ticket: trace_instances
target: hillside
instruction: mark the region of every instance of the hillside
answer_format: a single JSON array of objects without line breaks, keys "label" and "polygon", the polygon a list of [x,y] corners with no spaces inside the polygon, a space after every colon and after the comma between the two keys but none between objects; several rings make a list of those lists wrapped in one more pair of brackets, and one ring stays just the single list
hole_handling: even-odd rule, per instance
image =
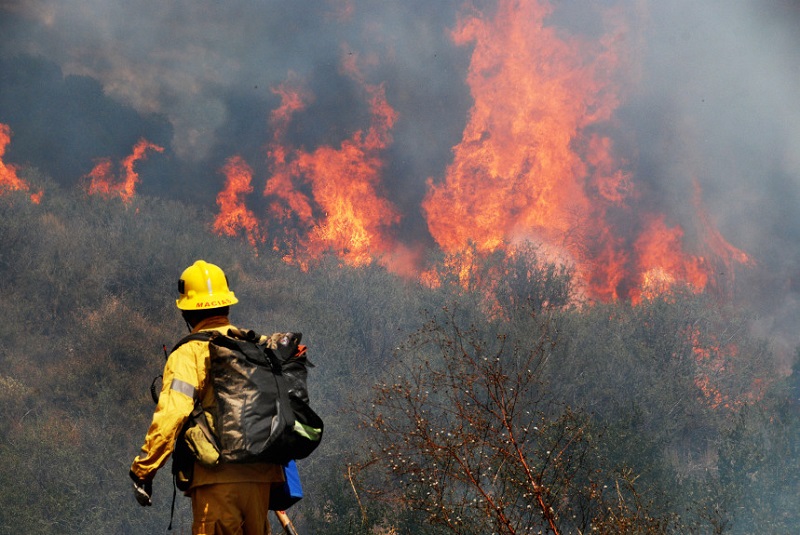
[{"label": "hillside", "polygon": [[[569,271],[538,262],[533,248],[524,256],[495,255],[473,261],[470,281],[448,279],[447,259],[439,259],[440,278],[434,287],[393,275],[375,263],[354,269],[328,256],[300,270],[266,248],[257,250],[244,239],[215,236],[210,215],[180,202],[137,196],[127,203],[58,187],[38,171],[25,168],[20,174],[44,194],[38,205],[23,191],[0,195],[0,297],[4,311],[0,354],[0,480],[0,533],[155,533],[167,528],[172,491],[168,468],[157,476],[153,508],[140,509],[132,498],[126,472],[140,445],[153,408],[147,389],[164,364],[162,345],[169,346],[186,331],[174,306],[176,277],[192,261],[200,257],[223,266],[240,301],[231,314],[235,324],[263,331],[302,331],[315,367],[309,380],[313,404],[327,424],[324,444],[300,466],[307,497],[290,512],[300,533],[422,533],[487,533],[523,533],[555,523],[563,534],[594,525],[602,532],[659,533],[785,533],[797,530],[798,454],[794,437],[799,430],[796,377],[780,375],[768,341],[750,335],[748,310],[679,288],[641,303],[580,304],[572,290]],[[458,470],[432,471],[441,461],[458,459],[454,442],[446,447],[425,429],[467,439],[472,425],[486,442],[462,452],[498,452],[507,437],[489,396],[476,406],[456,394],[466,384],[466,391],[509,391],[519,408],[508,431],[525,429],[522,452],[542,473],[526,483],[498,468],[499,456],[485,466],[495,483],[480,487],[499,500],[510,523],[498,524],[497,509],[487,510]],[[523,512],[535,500],[524,493],[532,480],[555,510],[554,516]],[[187,533],[190,525],[189,501],[178,499],[174,532]],[[412,459],[416,468],[399,467],[389,453]],[[415,406],[425,417],[423,426],[408,413]],[[445,519],[456,511],[465,518],[458,526]],[[560,443],[564,456],[552,456],[547,448]],[[537,435],[526,430],[536,422],[545,431]]]}]

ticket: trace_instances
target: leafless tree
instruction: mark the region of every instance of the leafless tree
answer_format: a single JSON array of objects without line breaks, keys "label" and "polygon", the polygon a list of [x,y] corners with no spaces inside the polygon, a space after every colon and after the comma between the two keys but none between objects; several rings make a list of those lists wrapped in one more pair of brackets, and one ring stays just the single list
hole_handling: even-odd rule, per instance
[{"label": "leafless tree", "polygon": [[[530,314],[530,329],[526,341],[511,340],[500,333],[489,341],[475,329],[463,330],[456,325],[453,312],[445,311],[444,319],[433,318],[398,354],[407,356],[400,360],[392,381],[379,385],[368,422],[380,447],[373,450],[372,466],[382,466],[400,489],[395,498],[404,507],[422,512],[428,521],[454,533],[540,534],[586,533],[594,526],[606,533],[660,533],[658,523],[647,515],[642,503],[629,499],[636,496],[631,476],[623,490],[614,487],[615,476],[604,470],[594,445],[597,432],[584,415],[550,401],[542,371],[558,338],[548,313]],[[613,527],[636,526],[636,530],[612,531]]]}]

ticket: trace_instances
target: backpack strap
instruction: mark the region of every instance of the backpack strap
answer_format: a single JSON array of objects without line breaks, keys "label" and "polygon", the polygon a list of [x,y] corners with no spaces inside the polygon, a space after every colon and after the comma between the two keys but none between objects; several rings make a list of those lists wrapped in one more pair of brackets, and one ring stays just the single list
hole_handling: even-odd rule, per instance
[{"label": "backpack strap", "polygon": [[[202,431],[208,441],[212,443],[216,442],[212,432],[209,427],[203,412],[203,408],[199,399],[195,398],[195,404],[189,419],[194,421]],[[201,331],[196,333],[192,333],[186,336],[177,342],[170,353],[174,351],[184,344],[190,341],[209,341],[215,336],[219,334],[214,331]]]},{"label": "backpack strap", "polygon": [[198,331],[200,332],[190,334],[184,337],[176,343],[170,352],[170,354],[176,350],[181,346],[190,341],[210,341],[211,338],[217,334],[215,331]]},{"label": "backpack strap", "polygon": [[[164,345],[164,352],[165,360],[168,359],[169,355],[181,346],[186,343],[193,340],[205,341],[209,341],[216,333],[208,331],[202,331],[190,334],[179,340],[169,353],[166,351],[166,345]],[[153,380],[150,387],[150,392],[154,403],[158,403],[160,391],[160,386],[158,383],[159,378],[163,380],[163,375],[158,375]]]}]

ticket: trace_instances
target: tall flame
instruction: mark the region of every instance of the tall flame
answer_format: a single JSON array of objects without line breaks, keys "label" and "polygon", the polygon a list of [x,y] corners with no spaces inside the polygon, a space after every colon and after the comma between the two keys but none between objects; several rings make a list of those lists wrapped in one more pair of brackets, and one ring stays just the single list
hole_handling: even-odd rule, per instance
[{"label": "tall flame", "polygon": [[392,141],[390,132],[397,114],[387,103],[383,86],[367,84],[356,67],[356,58],[353,54],[344,65],[345,72],[360,83],[368,98],[371,115],[371,123],[367,131],[356,131],[338,147],[321,146],[310,152],[302,149],[293,150],[286,146],[282,138],[292,113],[303,108],[308,97],[289,85],[283,85],[275,92],[282,97],[282,104],[271,116],[275,137],[269,151],[273,171],[265,186],[264,195],[271,198],[272,215],[285,221],[295,219],[298,225],[305,230],[305,235],[300,237],[300,249],[314,258],[328,251],[336,252],[347,264],[356,266],[368,264],[375,258],[390,252],[393,246],[385,232],[401,218],[393,205],[380,195],[379,188],[383,163],[379,153]]},{"label": "tall flame", "polygon": [[313,96],[305,91],[302,83],[292,74],[289,79],[272,91],[281,98],[281,105],[270,114],[270,123],[274,130],[272,141],[269,146],[267,154],[272,166],[272,173],[267,181],[263,192],[264,196],[271,199],[269,206],[269,217],[281,226],[282,238],[274,238],[273,243],[274,248],[286,252],[286,261],[305,263],[298,258],[298,246],[300,229],[308,229],[313,223],[313,211],[310,197],[302,189],[302,184],[293,165],[288,162],[292,156],[292,149],[283,143],[294,114],[304,109]]},{"label": "tall flame", "polygon": [[135,188],[140,176],[134,171],[134,166],[138,161],[146,159],[146,150],[164,151],[163,147],[154,144],[142,138],[136,143],[131,154],[124,158],[120,163],[120,178],[115,177],[113,171],[113,164],[110,158],[100,158],[94,168],[86,175],[90,180],[86,190],[90,195],[97,194],[106,197],[119,196],[125,203],[129,203],[135,194]]},{"label": "tall flame", "polygon": [[[0,123],[0,192],[5,191],[30,191],[30,185],[18,176],[16,166],[4,163],[4,158],[6,149],[10,142],[12,132],[10,127],[6,124]],[[30,195],[31,201],[37,204],[41,201],[43,192],[39,191]]]},{"label": "tall flame", "polygon": [[[474,9],[463,14],[450,35],[457,45],[473,47],[466,81],[474,99],[462,137],[441,180],[430,178],[422,207],[430,234],[449,260],[448,268],[467,280],[475,256],[501,251],[513,254],[519,243],[533,241],[548,260],[573,266],[580,289],[590,298],[606,301],[623,298],[638,302],[682,284],[699,291],[714,285],[718,268],[750,263],[748,256],[725,241],[704,211],[698,185],[694,194],[695,219],[688,233],[665,213],[645,209],[644,188],[638,188],[629,164],[617,154],[615,115],[635,69],[625,52],[631,36],[621,12],[604,12],[605,34],[591,40],[552,25],[554,10],[546,0],[499,0],[490,15]],[[217,232],[232,234],[242,231],[254,245],[269,238],[272,247],[285,253],[286,260],[301,263],[329,252],[357,267],[378,260],[396,271],[419,274],[422,268],[407,248],[392,237],[402,215],[382,193],[383,153],[392,141],[391,131],[398,115],[387,101],[384,85],[368,83],[357,66],[357,54],[344,54],[343,71],[362,88],[371,113],[369,129],[356,131],[337,146],[326,145],[311,149],[293,147],[287,140],[292,120],[314,98],[294,76],[273,91],[282,101],[269,117],[273,132],[267,151],[270,173],[263,190],[268,210],[260,223],[244,202],[251,190],[252,172],[238,156],[226,163],[226,188],[218,198]],[[436,273],[421,273],[425,281],[435,285]]]},{"label": "tall flame", "polygon": [[[454,149],[454,158],[441,185],[432,182],[423,206],[431,234],[445,251],[458,251],[473,241],[479,251],[490,252],[521,238],[541,241],[562,251],[566,259],[584,268],[584,276],[606,282],[607,276],[577,262],[587,256],[587,236],[602,216],[604,204],[621,202],[630,192],[630,176],[615,166],[611,139],[597,135],[586,139],[586,128],[608,121],[619,102],[618,91],[609,73],[614,73],[621,55],[616,40],[608,38],[596,44],[562,36],[544,21],[553,10],[542,2],[502,0],[492,20],[474,12],[460,21],[452,36],[457,44],[475,46],[467,79],[475,102],[461,141]],[[578,143],[589,146],[582,155],[575,147]],[[594,252],[595,260],[603,253]]]},{"label": "tall flame", "polygon": [[395,118],[394,111],[386,104],[383,87],[369,86],[370,106],[373,116],[373,122],[365,136],[360,130],[337,148],[321,147],[310,153],[297,153],[297,169],[310,182],[313,197],[323,211],[324,217],[314,225],[308,237],[309,250],[313,254],[318,254],[329,248],[339,252],[351,265],[363,265],[369,263],[373,256],[387,251],[389,246],[383,233],[386,228],[399,221],[399,215],[389,201],[381,197],[377,191],[382,163],[379,153],[389,142],[389,131]]},{"label": "tall flame", "polygon": [[253,192],[252,182],[252,170],[240,156],[233,156],[227,160],[222,170],[226,177],[226,188],[218,194],[216,201],[220,211],[213,225],[214,230],[219,233],[231,236],[237,235],[240,229],[243,230],[249,242],[254,246],[263,241],[260,225],[254,213],[246,207],[245,200],[246,195]]},{"label": "tall flame", "polygon": [[[467,79],[474,101],[461,142],[453,148],[454,157],[441,184],[429,179],[429,191],[423,205],[431,235],[446,253],[456,253],[472,245],[481,253],[511,248],[521,239],[541,243],[551,260],[573,265],[589,296],[597,299],[640,298],[643,293],[664,291],[679,281],[700,290],[708,284],[714,269],[706,258],[685,253],[682,227],[667,224],[664,214],[640,214],[630,207],[640,196],[624,161],[617,157],[611,136],[602,133],[613,126],[613,114],[623,99],[620,80],[629,69],[622,47],[626,34],[625,24],[608,15],[606,21],[611,29],[594,43],[546,25],[553,9],[541,0],[500,0],[492,17],[474,11],[461,19],[452,34],[456,44],[474,46]],[[705,218],[704,225],[710,232],[709,251],[741,263],[747,256],[729,245]]]}]

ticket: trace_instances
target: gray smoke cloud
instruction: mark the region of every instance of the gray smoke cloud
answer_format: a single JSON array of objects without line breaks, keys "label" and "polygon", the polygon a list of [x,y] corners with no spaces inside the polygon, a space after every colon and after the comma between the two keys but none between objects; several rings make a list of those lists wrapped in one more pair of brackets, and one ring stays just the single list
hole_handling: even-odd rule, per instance
[{"label": "gray smoke cloud", "polygon": [[[697,177],[702,180],[705,200],[720,225],[737,245],[753,250],[763,245],[763,222],[776,216],[771,211],[795,197],[800,175],[800,103],[796,96],[800,87],[800,35],[795,30],[800,11],[795,3],[725,2],[655,2],[651,4],[645,68],[647,75],[640,104],[640,116],[635,119],[652,138],[638,147],[660,166],[662,173],[655,178],[664,183],[672,177]],[[648,117],[647,106],[657,111],[655,117]]]},{"label": "gray smoke cloud", "polygon": [[[102,89],[93,102],[119,108],[120,117],[138,113],[138,120],[115,121],[114,130],[168,145],[164,161],[174,166],[159,174],[159,191],[195,189],[206,192],[196,198],[211,203],[220,185],[219,169],[225,158],[241,153],[262,177],[266,175],[265,147],[271,136],[267,118],[280,101],[271,90],[292,75],[302,79],[314,98],[291,126],[289,138],[299,148],[336,143],[368,124],[368,108],[359,85],[341,71],[342,58],[356,53],[364,78],[371,84],[384,84],[389,104],[398,112],[391,146],[386,150],[385,193],[404,215],[399,231],[427,239],[420,209],[428,178],[441,180],[466,122],[472,101],[465,79],[471,48],[454,45],[449,35],[460,12],[474,6],[491,14],[494,1],[442,1],[314,0],[295,1],[235,0],[223,3],[201,0],[166,2],[153,0],[4,0],[0,2],[1,60],[17,69],[27,63],[33,72],[55,66],[73,83],[79,79],[86,91]],[[630,20],[630,51],[635,74],[615,118],[622,136],[617,145],[649,202],[679,222],[691,213],[692,180],[699,182],[710,218],[733,245],[746,251],[760,263],[761,276],[745,292],[769,294],[774,317],[796,320],[800,224],[800,98],[800,7],[791,0],[688,1],[606,0],[590,9],[576,0],[554,0],[550,22],[591,39],[601,32],[600,7],[618,11]],[[32,130],[25,117],[39,116],[48,91],[39,87],[36,101],[25,99],[23,90],[0,97],[0,119],[19,133],[7,156],[24,153],[35,164],[34,150],[23,145],[52,131]],[[74,114],[76,120],[104,123],[91,100]],[[132,141],[119,139],[119,151],[129,150]],[[53,83],[53,72],[39,81]],[[13,75],[4,72],[0,87]]]},{"label": "gray smoke cloud", "polygon": [[451,23],[454,12],[453,2],[438,2],[434,8],[422,2],[407,2],[399,6],[378,2],[355,3],[307,0],[294,2],[240,0],[222,4],[210,1],[161,2],[150,0],[129,2],[96,0],[41,1],[37,2],[6,2],[1,9],[15,17],[23,28],[3,44],[5,54],[22,52],[54,61],[66,74],[85,75],[100,81],[107,96],[127,104],[143,113],[165,113],[174,127],[173,149],[180,158],[197,160],[208,156],[225,124],[233,121],[230,99],[247,93],[262,100],[263,110],[249,110],[266,120],[271,97],[270,89],[285,80],[290,72],[309,79],[337,70],[342,55],[352,51],[405,69],[401,75],[415,81],[434,80],[448,74],[437,69],[436,52],[446,40],[446,23]]},{"label": "gray smoke cloud", "polygon": [[17,32],[15,41],[6,45],[8,49],[45,57],[57,63],[66,74],[85,75],[98,80],[109,97],[130,105],[142,113],[164,113],[174,126],[173,149],[181,159],[202,159],[214,144],[215,134],[231,118],[225,95],[243,86],[267,89],[285,77],[288,69],[306,72],[315,61],[333,61],[325,57],[330,44],[315,36],[330,33],[323,30],[325,19],[333,15],[331,7],[306,2],[289,11],[284,2],[162,2],[152,1],[118,2],[69,0],[13,3],[4,8],[30,25],[33,31]]},{"label": "gray smoke cloud", "polygon": [[799,292],[800,242],[800,99],[800,34],[796,31],[800,8],[796,2],[649,2],[643,84],[628,113],[638,136],[639,166],[637,177],[661,192],[671,211],[679,214],[687,208],[687,180],[697,179],[703,187],[703,202],[727,240],[750,254],[757,263],[758,278],[740,277],[739,291],[751,301],[763,304],[760,328],[771,335],[786,357],[797,347],[796,322],[800,319]]}]

